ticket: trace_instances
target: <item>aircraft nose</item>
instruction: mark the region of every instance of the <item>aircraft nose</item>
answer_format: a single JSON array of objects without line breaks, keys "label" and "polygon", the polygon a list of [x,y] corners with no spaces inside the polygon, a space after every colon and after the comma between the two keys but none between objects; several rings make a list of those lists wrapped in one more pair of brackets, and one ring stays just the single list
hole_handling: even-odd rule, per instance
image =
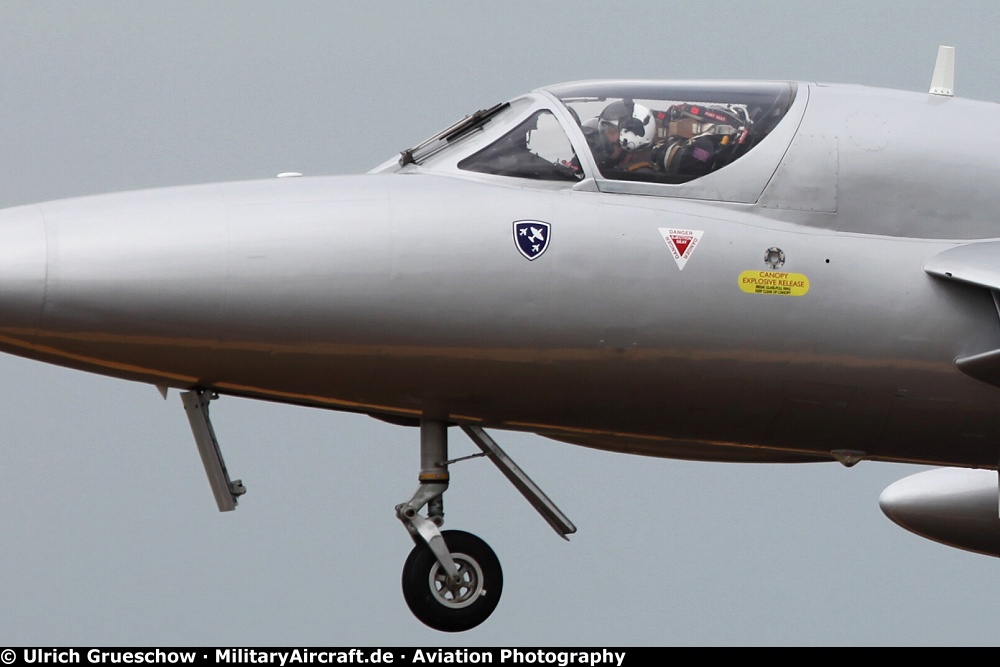
[{"label": "aircraft nose", "polygon": [[0,210],[0,336],[21,339],[34,334],[39,325],[45,292],[46,268],[46,241],[44,219],[38,206],[32,205]]}]

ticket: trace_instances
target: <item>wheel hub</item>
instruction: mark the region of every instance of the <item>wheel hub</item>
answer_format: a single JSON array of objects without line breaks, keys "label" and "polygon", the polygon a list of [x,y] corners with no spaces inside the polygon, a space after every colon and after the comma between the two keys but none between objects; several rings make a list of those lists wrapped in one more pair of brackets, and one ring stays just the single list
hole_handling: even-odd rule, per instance
[{"label": "wheel hub", "polygon": [[486,591],[483,586],[484,580],[482,571],[477,562],[466,554],[453,552],[452,556],[458,571],[454,577],[449,577],[439,563],[435,563],[429,573],[429,585],[435,596],[442,605],[456,609],[463,608],[475,602],[480,596],[485,595]]}]

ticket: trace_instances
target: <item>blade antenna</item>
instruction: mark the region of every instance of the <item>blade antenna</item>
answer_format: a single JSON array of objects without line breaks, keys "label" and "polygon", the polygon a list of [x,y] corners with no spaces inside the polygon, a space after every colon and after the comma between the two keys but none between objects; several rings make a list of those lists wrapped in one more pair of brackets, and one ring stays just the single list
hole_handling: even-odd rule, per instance
[{"label": "blade antenna", "polygon": [[954,92],[954,68],[955,48],[950,46],[939,46],[937,57],[929,93],[935,95],[952,97]]}]

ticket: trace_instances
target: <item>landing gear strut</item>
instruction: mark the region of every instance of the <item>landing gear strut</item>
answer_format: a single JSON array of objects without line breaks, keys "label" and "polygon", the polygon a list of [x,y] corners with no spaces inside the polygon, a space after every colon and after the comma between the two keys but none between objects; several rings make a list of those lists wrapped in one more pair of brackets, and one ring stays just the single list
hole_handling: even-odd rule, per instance
[{"label": "landing gear strut", "polygon": [[[488,544],[474,535],[461,531],[440,531],[444,516],[443,497],[449,482],[447,448],[447,423],[425,419],[420,422],[421,459],[420,486],[408,502],[396,506],[396,515],[408,529],[416,544],[405,562],[402,575],[402,590],[407,604],[416,617],[428,626],[441,631],[452,632],[464,631],[476,627],[490,616],[499,602],[503,584],[503,575],[499,561]],[[462,426],[464,430],[483,452],[479,456],[488,456],[559,534],[564,537],[576,531],[575,527],[479,426]],[[419,513],[426,505],[426,518]]]}]

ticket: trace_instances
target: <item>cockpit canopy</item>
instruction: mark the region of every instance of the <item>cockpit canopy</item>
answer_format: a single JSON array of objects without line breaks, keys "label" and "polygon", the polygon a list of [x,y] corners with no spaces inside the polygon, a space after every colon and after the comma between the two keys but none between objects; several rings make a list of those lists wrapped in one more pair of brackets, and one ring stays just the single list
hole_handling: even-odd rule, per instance
[{"label": "cockpit canopy", "polygon": [[578,183],[590,177],[599,183],[622,183],[679,185],[710,175],[741,159],[771,134],[793,106],[798,86],[785,82],[707,82],[595,81],[555,85],[469,116],[412,149],[403,152],[397,166],[413,164],[435,168],[452,168],[470,174],[487,174],[552,183]]},{"label": "cockpit canopy", "polygon": [[582,130],[596,166],[603,177],[610,179],[664,183],[683,183],[725,167],[753,149],[785,115],[794,99],[795,86],[785,83],[719,84],[668,84],[644,82],[585,83],[557,85],[547,89],[568,109]]}]

